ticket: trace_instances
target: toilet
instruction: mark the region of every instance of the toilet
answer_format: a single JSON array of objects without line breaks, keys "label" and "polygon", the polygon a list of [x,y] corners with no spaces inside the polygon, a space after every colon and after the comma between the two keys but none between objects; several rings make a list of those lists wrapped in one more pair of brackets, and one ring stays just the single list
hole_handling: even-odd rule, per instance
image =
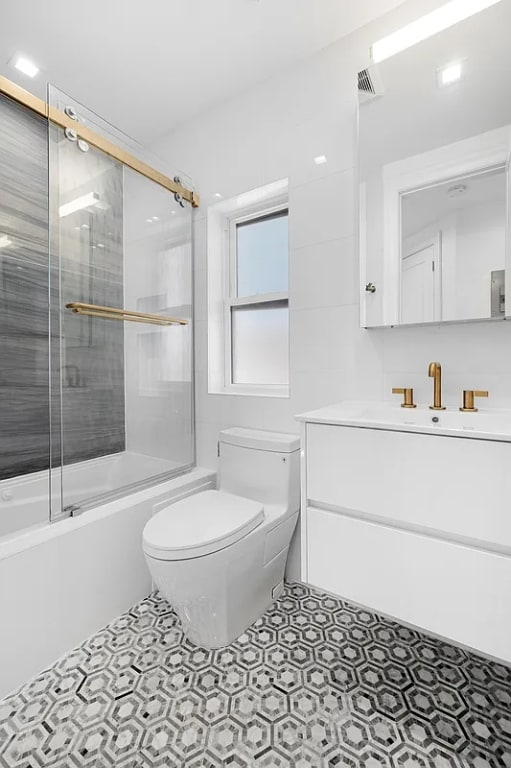
[{"label": "toilet", "polygon": [[300,501],[299,472],[299,436],[241,428],[230,428],[219,433],[219,475],[218,490],[207,490],[173,503],[156,513],[146,524],[143,534],[143,549],[149,570],[158,589],[174,608],[182,623],[184,632],[193,643],[206,648],[218,648],[230,644],[261,616],[282,591],[285,567],[291,538],[297,521]]}]

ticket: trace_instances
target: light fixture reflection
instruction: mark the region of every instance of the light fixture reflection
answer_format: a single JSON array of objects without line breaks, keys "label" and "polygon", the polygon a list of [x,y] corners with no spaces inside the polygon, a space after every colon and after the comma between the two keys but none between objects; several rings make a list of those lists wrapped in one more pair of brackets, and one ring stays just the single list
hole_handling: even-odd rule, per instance
[{"label": "light fixture reflection", "polygon": [[12,240],[6,235],[0,235],[0,248],[4,248],[10,246],[8,245],[12,245]]},{"label": "light fixture reflection", "polygon": [[93,206],[98,206],[100,202],[100,198],[98,194],[94,192],[91,192],[77,198],[69,202],[64,204],[59,207],[59,217],[62,218],[80,210]]}]

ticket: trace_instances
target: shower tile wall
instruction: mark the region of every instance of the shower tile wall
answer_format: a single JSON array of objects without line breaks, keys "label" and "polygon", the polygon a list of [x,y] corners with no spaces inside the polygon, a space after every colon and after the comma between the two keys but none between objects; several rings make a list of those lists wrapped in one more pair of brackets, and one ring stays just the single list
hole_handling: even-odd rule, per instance
[{"label": "shower tile wall", "polygon": [[[52,256],[52,266],[53,438],[52,464],[60,464],[60,430],[62,426],[64,464],[123,450],[125,445],[123,334],[122,324],[73,316],[65,309],[62,318],[62,425],[60,421],[59,340],[59,306],[70,300],[122,306],[123,294],[122,237],[122,169],[95,156],[96,152],[82,153],[52,129],[50,148],[51,184],[59,184],[59,199],[52,193],[52,253],[59,253],[61,270],[59,287],[58,260]],[[0,115],[0,480],[46,469],[50,466],[48,318],[49,273],[48,256],[48,131],[46,122],[25,108],[1,96]],[[103,202],[102,206],[59,218],[58,206],[89,191],[95,191]]]},{"label": "shower tile wall", "polygon": [[48,261],[47,126],[45,121],[1,96],[0,107],[0,479],[48,468],[49,462],[48,322]]}]

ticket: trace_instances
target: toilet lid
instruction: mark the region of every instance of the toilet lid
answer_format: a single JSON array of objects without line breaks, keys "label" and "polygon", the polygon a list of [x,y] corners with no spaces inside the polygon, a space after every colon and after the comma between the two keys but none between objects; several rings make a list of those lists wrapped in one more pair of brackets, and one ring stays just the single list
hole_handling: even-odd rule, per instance
[{"label": "toilet lid", "polygon": [[144,550],[147,555],[164,560],[190,559],[215,552],[236,542],[256,528],[265,518],[262,504],[245,498],[215,490],[208,490],[188,497],[168,506],[157,513],[149,520],[144,529],[143,536]]}]

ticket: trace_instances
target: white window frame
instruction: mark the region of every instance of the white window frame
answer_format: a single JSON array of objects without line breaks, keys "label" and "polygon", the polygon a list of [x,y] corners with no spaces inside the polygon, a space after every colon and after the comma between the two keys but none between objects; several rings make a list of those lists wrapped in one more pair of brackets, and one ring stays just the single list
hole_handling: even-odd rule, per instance
[{"label": "white window frame", "polygon": [[261,391],[273,393],[282,391],[286,394],[289,388],[289,383],[280,385],[272,384],[240,384],[233,381],[232,307],[252,306],[256,304],[266,304],[278,301],[289,301],[289,292],[275,292],[241,297],[237,297],[237,231],[238,225],[262,220],[270,216],[285,212],[288,217],[288,207],[287,203],[259,210],[242,216],[236,216],[228,218],[228,264],[225,272],[226,278],[224,306],[224,325],[225,343],[224,366],[224,377],[226,388],[234,391],[251,393],[254,388]]},{"label": "white window frame", "polygon": [[[289,300],[289,291],[236,298],[237,273],[237,226],[242,223],[258,220],[271,215],[286,211],[289,216],[289,204],[287,190],[287,179],[212,206],[208,212],[208,393],[271,397],[289,397],[289,384],[233,384],[231,318],[232,307],[243,306]],[[222,280],[215,279],[221,269]]]}]

